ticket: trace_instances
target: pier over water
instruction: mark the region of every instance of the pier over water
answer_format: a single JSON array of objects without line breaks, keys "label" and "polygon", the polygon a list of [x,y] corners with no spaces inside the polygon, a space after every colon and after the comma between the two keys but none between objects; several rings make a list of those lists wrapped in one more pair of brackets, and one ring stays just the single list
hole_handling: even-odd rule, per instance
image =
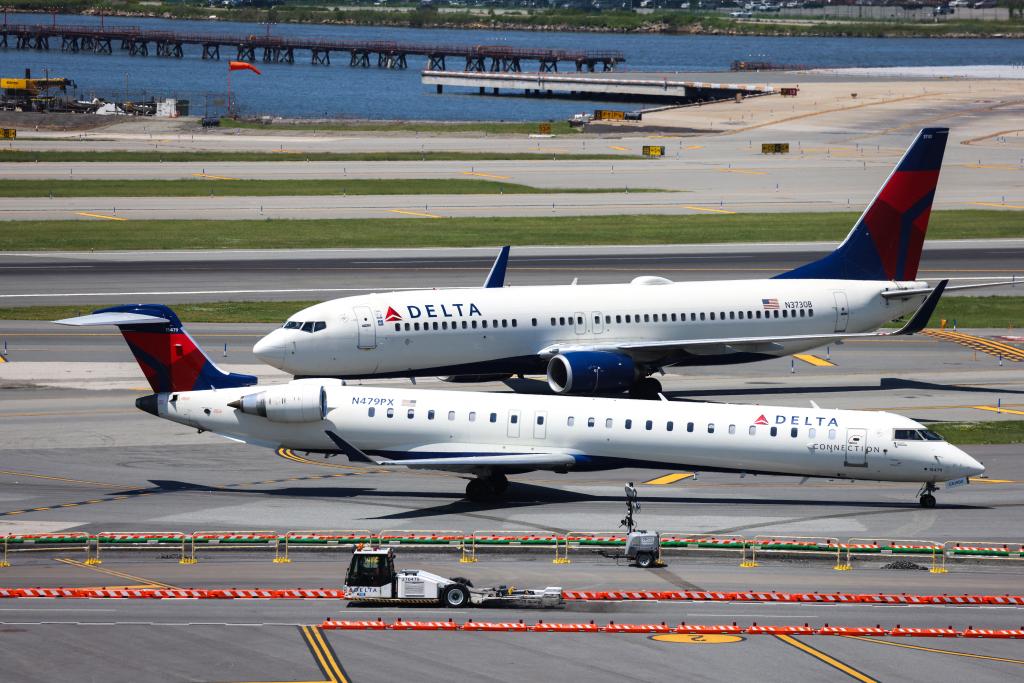
[{"label": "pier over water", "polygon": [[220,60],[223,48],[226,57],[243,61],[294,64],[298,55],[308,52],[311,65],[330,65],[332,54],[348,55],[349,66],[407,69],[409,56],[425,56],[427,70],[445,71],[450,60],[456,60],[462,72],[522,72],[524,62],[536,62],[538,72],[558,72],[560,63],[575,65],[575,71],[611,71],[626,60],[620,51],[593,51],[477,45],[440,45],[386,41],[328,40],[295,36],[241,35],[194,33],[152,30],[128,26],[93,26],[58,24],[0,24],[0,48],[39,51],[58,49],[64,52],[110,55],[117,49],[133,56],[155,56],[169,58],[184,58],[186,46],[200,46],[202,60]]}]

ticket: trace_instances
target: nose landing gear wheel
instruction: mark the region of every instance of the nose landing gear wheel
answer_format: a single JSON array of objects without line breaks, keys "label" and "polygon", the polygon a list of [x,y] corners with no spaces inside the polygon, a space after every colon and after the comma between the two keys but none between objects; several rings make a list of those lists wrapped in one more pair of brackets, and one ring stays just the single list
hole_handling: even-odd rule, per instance
[{"label": "nose landing gear wheel", "polygon": [[921,495],[919,500],[921,507],[928,508],[934,508],[936,504],[936,498],[929,493],[926,493]]}]

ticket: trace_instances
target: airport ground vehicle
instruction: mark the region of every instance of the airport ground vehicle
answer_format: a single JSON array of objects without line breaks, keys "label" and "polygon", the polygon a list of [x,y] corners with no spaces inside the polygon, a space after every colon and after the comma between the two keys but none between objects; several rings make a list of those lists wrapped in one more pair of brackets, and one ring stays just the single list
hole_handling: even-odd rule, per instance
[{"label": "airport ground vehicle", "polygon": [[349,601],[379,602],[421,604],[425,601],[451,608],[458,608],[470,606],[539,608],[558,607],[564,604],[561,587],[549,587],[542,589],[517,589],[501,586],[476,590],[466,578],[446,578],[418,569],[396,570],[394,564],[394,550],[390,548],[362,547],[354,550],[346,576],[344,590]]}]

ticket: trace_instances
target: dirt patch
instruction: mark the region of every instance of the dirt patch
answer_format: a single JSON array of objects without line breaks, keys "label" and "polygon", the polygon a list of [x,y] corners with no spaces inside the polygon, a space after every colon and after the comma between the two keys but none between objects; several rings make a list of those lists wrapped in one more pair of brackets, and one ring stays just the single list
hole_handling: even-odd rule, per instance
[{"label": "dirt patch", "polygon": [[0,112],[0,127],[15,128],[22,132],[27,132],[36,130],[57,131],[79,131],[92,130],[107,127],[119,122],[123,118],[112,116],[101,116],[88,114],[23,112],[6,112]]}]

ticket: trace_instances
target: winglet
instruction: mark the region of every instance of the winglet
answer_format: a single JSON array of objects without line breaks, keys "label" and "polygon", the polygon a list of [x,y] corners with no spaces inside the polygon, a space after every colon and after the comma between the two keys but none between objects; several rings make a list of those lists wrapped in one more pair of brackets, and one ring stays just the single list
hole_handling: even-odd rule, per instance
[{"label": "winglet", "polygon": [[327,430],[324,432],[337,446],[340,452],[348,457],[350,461],[368,462],[377,465],[383,464],[381,462],[373,459],[362,451],[346,441],[333,431]]},{"label": "winglet", "polygon": [[501,248],[483,285],[484,288],[500,288],[504,286],[506,272],[510,249],[510,245],[506,245]]},{"label": "winglet", "polygon": [[949,281],[950,280],[946,279],[939,282],[910,320],[901,328],[892,334],[894,335],[911,335],[923,330],[928,323]]}]

